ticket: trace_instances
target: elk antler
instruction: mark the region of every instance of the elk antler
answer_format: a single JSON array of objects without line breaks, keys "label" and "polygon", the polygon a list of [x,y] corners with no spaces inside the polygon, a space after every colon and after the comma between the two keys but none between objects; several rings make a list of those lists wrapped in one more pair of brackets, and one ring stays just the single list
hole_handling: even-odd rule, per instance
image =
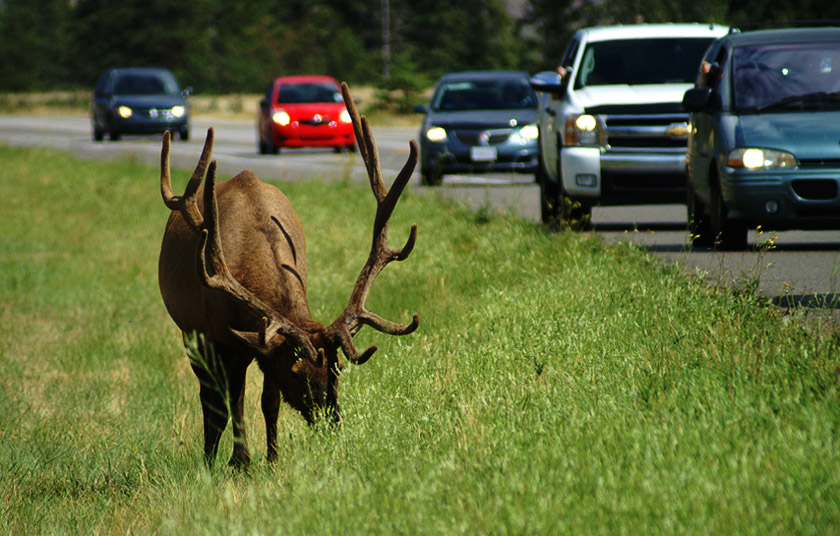
[{"label": "elk antler", "polygon": [[171,144],[169,131],[164,133],[161,155],[161,192],[165,205],[172,210],[179,210],[187,224],[196,232],[200,232],[203,224],[203,218],[198,209],[196,198],[196,193],[207,170],[213,145],[214,135],[213,129],[209,128],[202,153],[192,176],[188,182],[183,196],[175,196],[171,186],[170,165],[169,157]]},{"label": "elk antler", "polygon": [[351,337],[365,324],[381,332],[396,335],[404,335],[413,332],[419,325],[419,315],[415,312],[411,324],[403,325],[391,322],[365,309],[365,302],[374,280],[386,265],[394,260],[401,261],[408,257],[414,246],[417,234],[417,225],[412,225],[408,240],[402,248],[394,250],[387,247],[387,225],[398,199],[409,181],[418,160],[418,149],[415,140],[410,140],[410,155],[389,191],[383,183],[378,151],[367,118],[359,115],[346,83],[342,83],[341,88],[344,101],[352,120],[360,152],[365,164],[370,181],[371,188],[377,201],[377,207],[373,230],[373,239],[370,254],[358,278],[347,306],[335,322],[327,328],[328,335],[338,344],[351,362],[361,364],[367,361],[378,348],[374,345],[359,355]]},{"label": "elk antler", "polygon": [[238,338],[259,351],[269,353],[272,338],[277,334],[281,334],[303,350],[306,356],[314,362],[319,363],[322,359],[313,346],[307,333],[294,325],[288,320],[282,317],[246,288],[230,274],[224,258],[219,230],[218,211],[215,189],[216,160],[209,164],[204,193],[204,212],[206,225],[201,231],[199,246],[197,252],[197,271],[204,285],[210,288],[223,292],[262,319],[262,329],[257,333],[230,330]]}]

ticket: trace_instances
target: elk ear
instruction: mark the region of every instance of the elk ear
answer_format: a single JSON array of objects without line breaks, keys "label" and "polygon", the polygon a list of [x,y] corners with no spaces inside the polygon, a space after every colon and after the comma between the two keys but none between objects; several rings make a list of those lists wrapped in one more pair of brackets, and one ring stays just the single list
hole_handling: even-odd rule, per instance
[{"label": "elk ear", "polygon": [[[324,349],[319,347],[316,360],[313,362],[309,361],[317,368],[321,368],[324,367],[327,361],[325,355]],[[299,373],[303,372],[304,360],[305,362],[306,358],[298,355],[298,357],[292,367],[292,371],[295,373]]]}]

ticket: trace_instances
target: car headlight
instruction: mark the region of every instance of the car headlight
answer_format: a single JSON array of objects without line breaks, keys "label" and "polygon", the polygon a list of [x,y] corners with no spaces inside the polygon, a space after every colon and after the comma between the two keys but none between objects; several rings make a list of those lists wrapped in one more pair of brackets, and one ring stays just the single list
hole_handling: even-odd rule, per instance
[{"label": "car headlight", "polygon": [[127,106],[119,106],[118,111],[118,113],[121,117],[126,119],[131,117],[133,114],[133,112],[131,108]]},{"label": "car headlight", "polygon": [[797,166],[796,158],[789,152],[770,149],[754,148],[738,148],[730,152],[727,159],[727,165],[734,168],[741,168],[751,170],[764,170],[769,169],[792,168]]},{"label": "car headlight", "polygon": [[171,110],[172,115],[175,117],[180,118],[184,116],[186,112],[186,110],[184,106],[174,106]]},{"label": "car headlight", "polygon": [[351,123],[351,118],[349,113],[346,109],[341,112],[340,117],[340,121],[344,123]]},{"label": "car headlight", "polygon": [[565,130],[565,145],[570,146],[597,146],[599,143],[598,128],[598,122],[595,116],[587,114],[576,114],[568,117],[566,121]]},{"label": "car headlight", "polygon": [[429,141],[434,142],[444,142],[447,138],[447,134],[444,128],[438,127],[432,127],[426,131],[426,136]]},{"label": "car headlight", "polygon": [[290,117],[288,113],[282,110],[275,112],[272,116],[272,120],[276,123],[281,126],[287,126],[290,122]]},{"label": "car headlight", "polygon": [[530,141],[538,139],[539,135],[538,127],[534,124],[529,124],[524,126],[519,130],[519,134],[522,139]]}]

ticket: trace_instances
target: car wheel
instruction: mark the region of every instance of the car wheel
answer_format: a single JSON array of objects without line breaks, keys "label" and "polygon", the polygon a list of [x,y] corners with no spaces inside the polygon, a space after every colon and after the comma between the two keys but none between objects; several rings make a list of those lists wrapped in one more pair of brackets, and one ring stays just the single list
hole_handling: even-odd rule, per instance
[{"label": "car wheel", "polygon": [[184,141],[188,141],[190,136],[189,133],[189,129],[185,129],[180,131],[179,136],[180,140]]},{"label": "car wheel", "polygon": [[94,141],[100,142],[104,140],[104,131],[101,129],[94,127],[92,136]]},{"label": "car wheel", "polygon": [[562,184],[555,183],[550,179],[541,163],[538,172],[538,180],[540,187],[541,216],[544,223],[561,225],[570,228],[583,230],[589,228],[591,224],[591,206],[570,198],[566,196]]},{"label": "car wheel", "polygon": [[536,174],[536,181],[540,188],[540,196],[541,218],[543,223],[549,224],[555,221],[559,220],[561,198],[558,193],[558,185],[548,180],[546,171],[540,161]]},{"label": "car wheel", "polygon": [[714,243],[714,235],[710,223],[710,219],[705,206],[697,195],[689,181],[687,185],[687,200],[688,228],[690,236],[691,244],[706,247],[711,247]]},{"label": "car wheel", "polygon": [[279,148],[275,146],[270,139],[264,140],[260,137],[258,145],[258,149],[260,154],[279,154]]},{"label": "car wheel", "polygon": [[427,186],[439,186],[442,184],[443,174],[439,169],[425,169],[421,171],[421,184]]},{"label": "car wheel", "polygon": [[107,131],[108,137],[110,141],[118,141],[120,138],[120,133],[113,128],[111,119],[108,119],[105,131]]},{"label": "car wheel", "polygon": [[711,188],[710,225],[715,247],[724,250],[744,250],[747,246],[748,229],[745,224],[739,221],[733,221],[728,218],[728,211],[724,201],[719,179],[716,174],[711,177],[710,184]]}]

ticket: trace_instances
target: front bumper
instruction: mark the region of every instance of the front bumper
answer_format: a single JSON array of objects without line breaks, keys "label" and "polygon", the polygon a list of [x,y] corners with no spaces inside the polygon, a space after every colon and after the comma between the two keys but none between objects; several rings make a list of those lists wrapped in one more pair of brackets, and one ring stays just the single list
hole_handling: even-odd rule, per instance
[{"label": "front bumper", "polygon": [[309,125],[295,122],[285,126],[273,124],[271,130],[272,142],[277,147],[322,147],[326,146],[335,147],[353,146],[355,142],[355,136],[351,124],[327,123],[316,125]]},{"label": "front bumper", "polygon": [[161,134],[167,131],[185,132],[189,130],[188,123],[188,116],[177,118],[170,118],[166,116],[157,117],[157,118],[137,114],[127,119],[123,118],[118,115],[112,119],[110,127],[113,132],[120,134]]},{"label": "front bumper", "polygon": [[560,153],[561,173],[565,192],[572,198],[603,204],[639,204],[684,202],[686,193],[685,151],[628,153],[605,151],[598,147],[563,147]]},{"label": "front bumper", "polygon": [[724,167],[720,173],[722,194],[729,213],[729,218],[742,221],[751,226],[759,225],[773,230],[796,229],[840,229],[840,168],[826,169],[798,169],[781,172],[750,172]]},{"label": "front bumper", "polygon": [[421,167],[424,172],[435,170],[445,174],[458,173],[499,172],[511,172],[532,173],[536,171],[538,163],[538,148],[536,143],[530,143],[523,145],[516,143],[511,143],[486,147],[474,147],[480,151],[475,151],[473,146],[462,144],[455,141],[449,141],[444,143],[437,143],[425,142],[421,147],[422,158]]}]

